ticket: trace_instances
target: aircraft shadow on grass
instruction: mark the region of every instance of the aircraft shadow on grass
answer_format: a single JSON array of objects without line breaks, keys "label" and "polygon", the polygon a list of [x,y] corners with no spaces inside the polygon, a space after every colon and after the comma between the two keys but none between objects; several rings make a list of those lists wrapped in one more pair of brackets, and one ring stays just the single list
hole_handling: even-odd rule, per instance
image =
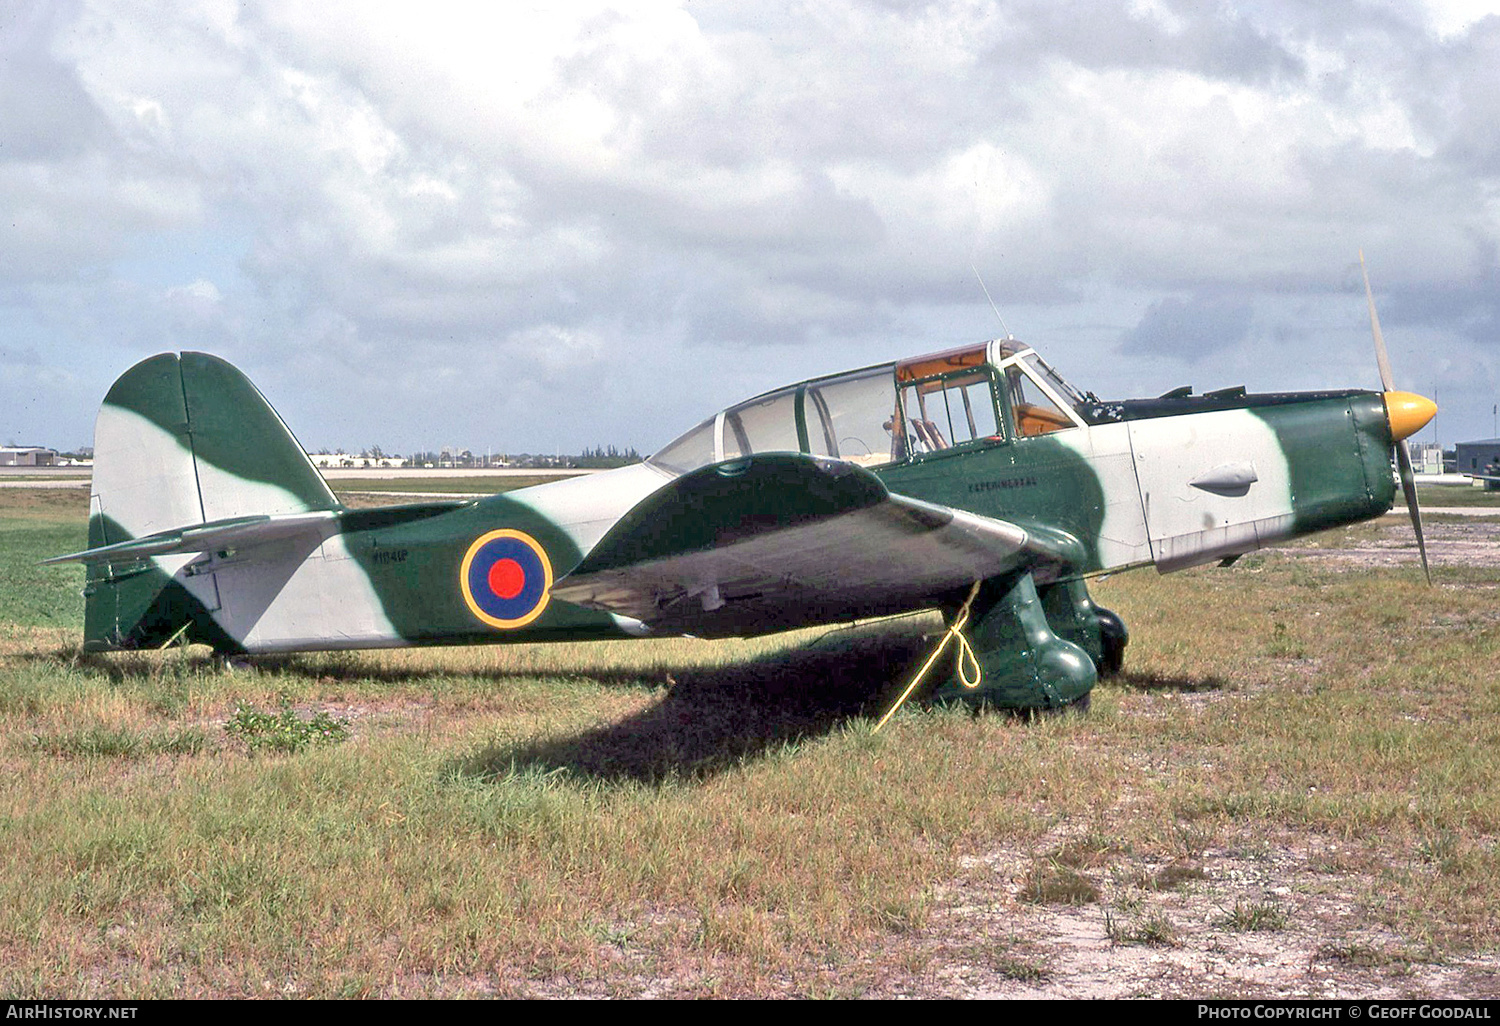
[{"label": "aircraft shadow on grass", "polygon": [[1124,671],[1113,679],[1112,683],[1129,690],[1143,692],[1162,692],[1197,693],[1223,690],[1228,685],[1224,679],[1216,675],[1210,675],[1200,678],[1161,675],[1153,673],[1136,671]]},{"label": "aircraft shadow on grass", "polygon": [[[879,717],[891,704],[932,647],[932,638],[911,632],[862,641],[856,648],[801,649],[730,666],[674,672],[675,685],[663,700],[630,717],[565,738],[518,745],[494,744],[449,765],[450,771],[464,777],[488,779],[531,770],[547,773],[560,770],[596,779],[641,781],[702,780],[786,746],[834,732],[857,717]],[[1217,677],[1194,679],[1135,673],[1115,680],[1129,690],[1189,693],[1221,690],[1225,683]],[[994,709],[988,713],[1028,720],[1025,711]]]},{"label": "aircraft shadow on grass", "polygon": [[671,689],[661,700],[624,719],[596,726],[569,737],[513,745],[493,744],[451,764],[450,771],[465,778],[491,779],[515,772],[560,770],[596,779],[654,782],[707,779],[748,760],[836,731],[854,719],[880,715],[931,649],[932,641],[917,631],[906,631],[843,639],[722,666],[670,669]]}]

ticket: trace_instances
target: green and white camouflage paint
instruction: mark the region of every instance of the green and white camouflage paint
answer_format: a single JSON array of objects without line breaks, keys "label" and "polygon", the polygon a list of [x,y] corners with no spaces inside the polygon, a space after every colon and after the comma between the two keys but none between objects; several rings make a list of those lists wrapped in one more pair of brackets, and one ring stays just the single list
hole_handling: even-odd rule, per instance
[{"label": "green and white camouflage paint", "polygon": [[1251,396],[1239,391],[1106,403],[1074,390],[1024,346],[1000,341],[800,383],[721,411],[640,465],[469,501],[348,509],[336,500],[285,424],[246,377],[222,360],[200,353],[159,354],[126,371],[106,397],[97,422],[88,550],[50,560],[87,565],[85,646],[94,651],[158,646],[180,636],[232,653],[599,638],[681,633],[710,637],[753,634],[936,606],[952,618],[965,606],[984,681],[975,691],[951,680],[937,692],[1029,709],[1084,701],[1100,673],[1118,670],[1128,635],[1117,616],[1092,604],[1085,580],[1097,572],[1152,564],[1162,572],[1234,556],[1297,535],[1382,514],[1394,501],[1391,446],[1436,411],[1421,397],[1360,391]]}]

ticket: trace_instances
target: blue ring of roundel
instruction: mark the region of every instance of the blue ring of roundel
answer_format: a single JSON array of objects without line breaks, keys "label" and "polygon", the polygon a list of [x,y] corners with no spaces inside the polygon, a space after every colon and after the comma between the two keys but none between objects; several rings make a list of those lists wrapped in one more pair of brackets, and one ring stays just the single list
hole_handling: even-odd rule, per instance
[{"label": "blue ring of roundel", "polygon": [[[552,582],[552,569],[544,549],[536,540],[523,532],[503,528],[480,536],[470,547],[461,566],[460,581],[464,598],[471,612],[483,622],[502,629],[514,629],[528,624],[537,618],[546,607]],[[505,559],[515,560],[524,574],[523,586],[518,594],[506,599],[492,590],[488,579],[493,565]]]}]

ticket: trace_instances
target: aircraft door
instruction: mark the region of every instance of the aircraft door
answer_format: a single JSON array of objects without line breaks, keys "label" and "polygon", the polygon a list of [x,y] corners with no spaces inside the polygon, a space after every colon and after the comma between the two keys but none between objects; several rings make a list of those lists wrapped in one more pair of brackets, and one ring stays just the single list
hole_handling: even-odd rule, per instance
[{"label": "aircraft door", "polygon": [[1120,567],[1148,562],[1152,557],[1133,453],[1126,424],[1096,426],[1083,432],[1058,435],[1058,441],[1087,448],[1082,451],[1103,492],[1103,517],[1099,529],[1099,557],[1101,568]]},{"label": "aircraft door", "polygon": [[905,383],[902,388],[905,433],[904,442],[907,452],[914,454],[934,453],[973,442],[994,442],[1004,437],[997,412],[991,375],[986,366]]}]

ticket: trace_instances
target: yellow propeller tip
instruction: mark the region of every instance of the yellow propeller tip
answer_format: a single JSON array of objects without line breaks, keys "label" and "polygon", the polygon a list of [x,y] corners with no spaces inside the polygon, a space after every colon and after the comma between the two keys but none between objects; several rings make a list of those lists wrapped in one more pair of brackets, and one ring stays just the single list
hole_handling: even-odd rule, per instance
[{"label": "yellow propeller tip", "polygon": [[1437,413],[1438,408],[1432,400],[1414,393],[1398,391],[1388,391],[1383,394],[1393,442],[1402,440],[1414,434],[1428,424]]}]

